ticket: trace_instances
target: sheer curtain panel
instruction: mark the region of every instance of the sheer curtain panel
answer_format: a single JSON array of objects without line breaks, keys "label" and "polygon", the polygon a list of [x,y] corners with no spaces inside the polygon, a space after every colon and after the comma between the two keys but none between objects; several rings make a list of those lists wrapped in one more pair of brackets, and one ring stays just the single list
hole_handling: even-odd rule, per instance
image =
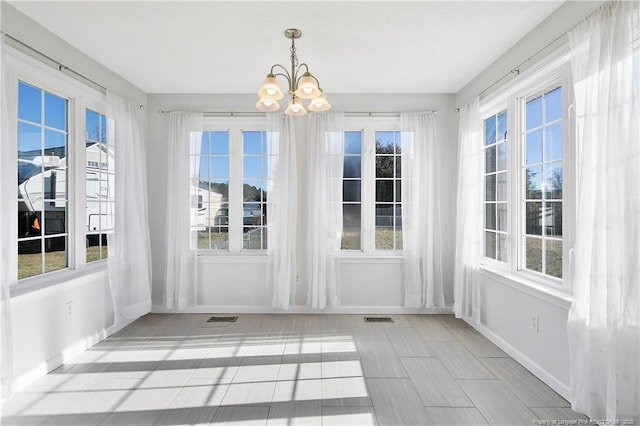
[{"label": "sheer curtain panel", "polygon": [[13,394],[15,385],[11,319],[11,308],[10,289],[16,282],[17,273],[14,259],[11,255],[13,250],[17,249],[15,242],[15,228],[7,225],[14,223],[12,216],[15,210],[9,207],[15,204],[17,182],[16,173],[17,154],[15,133],[10,117],[16,117],[15,105],[11,105],[13,109],[10,113],[7,98],[7,89],[6,85],[16,81],[9,76],[10,72],[6,68],[6,62],[3,57],[4,53],[4,33],[0,33],[0,96],[1,106],[0,129],[0,189],[0,223],[4,225],[0,227],[0,322],[0,374],[1,398],[8,398]]},{"label": "sheer curtain panel", "polygon": [[456,236],[454,276],[454,311],[457,318],[470,317],[476,319],[479,313],[477,307],[479,300],[478,294],[479,266],[482,254],[483,234],[483,163],[482,124],[479,109],[479,98],[477,97],[459,109],[457,195]]},{"label": "sheer curtain panel", "polygon": [[202,139],[203,117],[202,113],[172,112],[169,117],[169,144],[167,168],[166,202],[166,251],[165,300],[165,307],[169,309],[175,308],[180,309],[195,305],[197,272],[195,240],[198,234],[191,230],[191,212],[197,212],[199,180],[199,156],[191,153],[199,153]]},{"label": "sheer curtain panel", "polygon": [[141,110],[138,105],[108,91],[107,96],[108,139],[115,152],[115,224],[114,233],[109,235],[109,253],[108,262],[109,282],[113,300],[115,325],[131,321],[149,312],[151,308],[151,273],[148,219],[145,146],[142,124]]},{"label": "sheer curtain panel", "polygon": [[402,178],[401,194],[403,253],[403,278],[405,285],[405,305],[411,307],[444,307],[442,247],[440,196],[440,180],[435,112],[424,113],[401,113],[401,156]]},{"label": "sheer curtain panel", "polygon": [[637,53],[634,58],[633,34],[638,34],[638,1],[607,3],[569,32],[572,71],[575,91],[577,128],[577,207],[575,253],[573,265],[573,302],[569,312],[568,330],[570,355],[570,395],[573,409],[596,419],[640,422],[640,154],[638,100]]},{"label": "sheer curtain panel", "polygon": [[267,143],[269,176],[267,211],[268,223],[267,228],[268,234],[267,285],[272,301],[272,307],[287,310],[294,302],[297,269],[296,252],[297,214],[297,171],[294,121],[292,117],[282,114],[272,113],[267,115]]},{"label": "sheer curtain panel", "polygon": [[308,114],[309,142],[308,169],[308,184],[307,269],[308,295],[306,303],[314,309],[325,309],[328,305],[335,308],[339,303],[339,255],[341,248],[343,211],[342,210],[342,189],[344,146],[344,113],[325,113]]}]

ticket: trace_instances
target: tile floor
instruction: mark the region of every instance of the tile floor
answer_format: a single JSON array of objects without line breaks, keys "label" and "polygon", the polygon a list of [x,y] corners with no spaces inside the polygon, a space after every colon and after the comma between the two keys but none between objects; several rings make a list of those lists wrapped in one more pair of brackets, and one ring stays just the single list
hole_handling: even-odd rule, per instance
[{"label": "tile floor", "polygon": [[207,323],[208,314],[149,314],[49,374],[3,403],[1,424],[6,425],[206,425],[210,424],[263,425],[520,425],[544,424],[538,420],[589,420],[569,409],[569,403],[464,322],[449,315],[392,315],[393,324],[365,323],[362,315],[240,315],[236,323]]}]

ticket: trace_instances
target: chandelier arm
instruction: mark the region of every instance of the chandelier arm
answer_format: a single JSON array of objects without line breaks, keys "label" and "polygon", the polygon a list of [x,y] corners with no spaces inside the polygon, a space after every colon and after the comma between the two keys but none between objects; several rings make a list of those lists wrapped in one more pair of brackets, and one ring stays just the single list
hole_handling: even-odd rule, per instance
[{"label": "chandelier arm", "polygon": [[295,71],[296,85],[300,78],[300,72],[302,67],[304,66],[306,72],[309,73],[309,68],[307,64],[306,63],[302,63],[298,65]]},{"label": "chandelier arm", "polygon": [[286,79],[289,84],[290,87],[291,85],[291,80],[288,74],[280,73],[275,73],[274,76],[282,76]]}]

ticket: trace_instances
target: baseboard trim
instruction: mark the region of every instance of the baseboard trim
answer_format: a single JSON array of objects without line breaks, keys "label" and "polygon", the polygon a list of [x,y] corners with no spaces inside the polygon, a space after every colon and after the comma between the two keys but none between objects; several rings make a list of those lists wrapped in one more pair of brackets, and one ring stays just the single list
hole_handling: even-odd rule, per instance
[{"label": "baseboard trim", "polygon": [[334,308],[327,308],[324,310],[316,310],[306,306],[296,306],[286,310],[277,309],[263,306],[244,305],[230,306],[223,306],[213,305],[189,307],[181,310],[175,309],[168,309],[161,305],[154,305],[152,308],[152,313],[210,313],[263,314],[449,314],[453,313],[453,307],[415,308],[410,308],[398,306],[342,306]]},{"label": "baseboard trim", "polygon": [[569,395],[569,386],[559,380],[526,355],[514,347],[505,340],[496,334],[490,329],[468,317],[462,319],[505,352],[518,362],[538,378],[550,387],[568,401],[570,402]]}]

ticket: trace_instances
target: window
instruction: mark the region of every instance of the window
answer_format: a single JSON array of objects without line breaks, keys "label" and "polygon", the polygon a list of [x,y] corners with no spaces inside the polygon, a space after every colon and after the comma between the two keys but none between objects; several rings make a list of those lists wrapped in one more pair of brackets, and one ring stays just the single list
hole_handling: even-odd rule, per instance
[{"label": "window", "polygon": [[508,231],[507,212],[508,205],[507,198],[508,194],[507,161],[507,111],[503,111],[484,119],[484,137],[485,171],[484,179],[485,185],[484,208],[484,255],[489,258],[504,262],[507,258]]},{"label": "window", "polygon": [[199,165],[199,182],[197,187],[192,189],[197,195],[197,203],[195,219],[198,234],[197,243],[197,249],[228,250],[229,222],[229,132],[225,131],[203,132],[200,153],[192,153],[193,160]]},{"label": "window", "polygon": [[207,125],[213,129],[202,133],[201,143],[191,151],[192,164],[197,165],[198,185],[192,184],[191,228],[197,235],[196,246],[199,251],[224,252],[235,253],[267,250],[267,209],[268,189],[272,184],[268,171],[270,155],[267,151],[267,139],[264,124],[251,122],[241,119],[228,118],[224,120],[210,120]]},{"label": "window", "polygon": [[526,269],[562,279],[563,224],[563,150],[562,87],[556,86],[525,98],[524,127],[522,137],[524,157],[522,165],[523,182],[521,196],[524,203],[524,216],[522,232],[522,242],[524,249],[524,262],[522,266]]},{"label": "window", "polygon": [[375,199],[375,250],[393,250],[402,249],[402,233],[401,196],[401,152],[400,131],[375,131],[375,190],[376,194]]},{"label": "window", "polygon": [[108,145],[106,134],[106,116],[90,109],[85,109],[85,126],[86,140],[85,145],[86,165],[85,169],[86,227],[86,263],[108,258],[108,234],[113,232],[115,208],[114,197],[115,178],[114,169],[114,153],[112,147]]},{"label": "window", "polygon": [[68,193],[67,180],[68,104],[67,100],[32,85],[19,81],[17,94],[18,112],[17,119],[18,183],[18,278],[20,279],[66,268],[68,264],[67,242],[68,238]]},{"label": "window", "polygon": [[266,225],[267,203],[267,190],[271,184],[268,175],[269,156],[267,150],[266,131],[242,131],[243,149],[243,214],[242,218],[243,230],[243,250],[258,250],[267,248],[267,230]]},{"label": "window", "polygon": [[401,144],[398,120],[374,118],[365,119],[353,119],[346,124],[354,130],[345,131],[343,182],[343,224],[342,251],[361,252],[366,254],[385,253],[393,253],[402,249],[401,179]]},{"label": "window", "polygon": [[362,182],[362,131],[346,131],[344,141],[344,158],[343,181],[343,227],[342,250],[361,250],[361,240]]},{"label": "window", "polygon": [[575,184],[575,149],[571,140],[567,140],[572,123],[567,112],[573,96],[570,81],[570,69],[567,63],[558,62],[555,68],[531,77],[512,88],[508,93],[496,97],[492,105],[486,105],[484,117],[484,221],[484,255],[487,264],[525,279],[569,291],[568,268],[568,253],[573,243],[573,221],[569,220],[575,215],[575,195],[572,189]]}]

